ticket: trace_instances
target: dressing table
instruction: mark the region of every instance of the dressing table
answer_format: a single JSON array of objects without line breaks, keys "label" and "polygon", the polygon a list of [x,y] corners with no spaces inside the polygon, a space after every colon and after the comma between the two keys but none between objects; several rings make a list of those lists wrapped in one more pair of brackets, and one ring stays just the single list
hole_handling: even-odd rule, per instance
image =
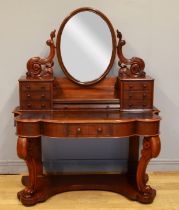
[{"label": "dressing table", "polygon": [[[159,110],[153,106],[153,101],[154,79],[146,75],[145,70],[145,63],[141,58],[135,57],[128,59],[123,55],[122,49],[125,44],[121,32],[117,31],[117,42],[116,39],[116,34],[110,21],[102,12],[89,8],[81,8],[72,12],[62,23],[57,34],[56,45],[54,41],[55,35],[55,31],[51,32],[50,39],[46,42],[50,49],[48,58],[33,57],[28,60],[27,65],[27,74],[19,79],[19,90],[20,106],[16,107],[14,112],[16,128],[16,133],[18,137],[17,146],[17,150],[18,156],[26,162],[30,175],[22,177],[22,182],[26,188],[16,194],[20,201],[25,205],[29,206],[46,200],[55,194],[62,192],[74,190],[107,190],[122,194],[128,198],[143,203],[150,203],[155,199],[156,192],[151,186],[147,185],[148,177],[146,170],[148,164],[151,158],[157,157],[160,151],[160,146],[159,129],[160,121]],[[85,138],[101,138],[119,138],[128,137],[129,143],[128,169],[126,173],[116,174],[58,174],[44,173],[42,160],[41,141],[41,136],[46,136],[52,138],[74,139]],[[66,77],[55,77],[53,73],[53,60],[56,53],[61,68]],[[117,53],[119,68],[117,76],[109,77],[107,75],[113,66]],[[139,152],[139,138],[142,137],[143,145]]]}]

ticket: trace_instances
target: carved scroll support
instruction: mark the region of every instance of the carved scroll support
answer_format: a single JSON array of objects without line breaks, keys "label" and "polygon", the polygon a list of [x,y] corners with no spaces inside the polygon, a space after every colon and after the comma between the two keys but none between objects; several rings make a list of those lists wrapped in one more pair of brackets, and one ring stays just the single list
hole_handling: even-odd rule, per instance
[{"label": "carved scroll support", "polygon": [[122,39],[122,33],[117,30],[118,43],[117,48],[117,54],[119,59],[119,63],[118,63],[120,67],[119,72],[119,77],[122,78],[145,78],[145,74],[146,75],[144,71],[145,65],[144,61],[142,59],[137,57],[133,57],[130,59],[125,58],[122,51],[122,47],[127,43],[123,40]]},{"label": "carved scroll support", "polygon": [[40,137],[38,138],[24,138],[20,137],[18,138],[17,147],[17,153],[19,157],[25,161],[29,172],[29,179],[28,184],[25,188],[25,189],[19,192],[18,193],[17,195],[19,199],[23,204],[28,205],[29,205],[34,202],[34,198],[35,194],[37,191],[38,190],[37,177],[43,174],[43,169],[41,159],[41,141]]},{"label": "carved scroll support", "polygon": [[157,157],[160,152],[160,140],[159,136],[155,136],[153,137],[144,137],[143,144],[143,148],[141,154],[141,158],[140,158],[137,170],[136,183],[137,181],[137,187],[142,196],[143,202],[147,202],[151,200],[151,202],[154,198],[157,192],[148,185],[146,183],[148,179],[147,177],[146,170],[148,164],[150,160],[151,159]]},{"label": "carved scroll support", "polygon": [[33,57],[28,60],[27,64],[27,68],[28,72],[26,74],[28,79],[29,78],[36,79],[45,78],[49,78],[53,77],[53,66],[54,64],[53,59],[55,55],[55,47],[54,40],[53,40],[55,37],[55,31],[56,30],[52,31],[50,35],[50,39],[49,40],[48,39],[46,43],[50,48],[50,52],[47,58]]}]

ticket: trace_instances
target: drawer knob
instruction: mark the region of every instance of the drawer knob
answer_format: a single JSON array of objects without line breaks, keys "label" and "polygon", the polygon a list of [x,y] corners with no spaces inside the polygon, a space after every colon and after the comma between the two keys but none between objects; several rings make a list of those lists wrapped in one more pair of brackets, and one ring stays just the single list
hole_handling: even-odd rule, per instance
[{"label": "drawer knob", "polygon": [[29,108],[32,106],[29,102],[27,105],[28,109]]},{"label": "drawer knob", "polygon": [[148,104],[143,104],[143,107],[146,107],[147,105]]},{"label": "drawer knob", "polygon": [[146,98],[147,94],[145,92],[143,95],[143,98]]},{"label": "drawer knob", "polygon": [[30,90],[32,88],[30,86],[26,86],[26,88]]},{"label": "drawer knob", "polygon": [[130,102],[129,107],[132,107],[134,105],[131,103]]},{"label": "drawer knob", "polygon": [[43,108],[47,106],[45,104],[41,104],[42,109]]},{"label": "drawer knob", "polygon": [[97,128],[97,132],[100,133],[102,132],[102,128]]},{"label": "drawer knob", "polygon": [[43,94],[42,93],[41,98],[45,98],[45,94]]},{"label": "drawer knob", "polygon": [[81,132],[81,128],[77,128],[77,133],[80,134]]},{"label": "drawer knob", "polygon": [[130,93],[129,96],[130,100],[132,97],[132,95]]},{"label": "drawer knob", "polygon": [[27,97],[30,98],[32,96],[29,94],[27,94]]},{"label": "drawer knob", "polygon": [[132,89],[133,87],[133,85],[129,85],[129,88]]},{"label": "drawer knob", "polygon": [[147,86],[147,84],[143,84],[143,85],[144,90]]}]

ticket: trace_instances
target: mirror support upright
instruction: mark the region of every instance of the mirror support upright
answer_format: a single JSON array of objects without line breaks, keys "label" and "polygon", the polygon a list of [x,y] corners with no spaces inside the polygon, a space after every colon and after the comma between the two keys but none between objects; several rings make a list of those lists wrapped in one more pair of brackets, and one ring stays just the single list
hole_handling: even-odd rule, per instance
[{"label": "mirror support upright", "polygon": [[118,29],[117,32],[117,36],[118,40],[117,49],[117,53],[119,60],[119,61],[118,65],[120,66],[119,73],[119,77],[122,78],[145,78],[146,74],[144,71],[145,65],[144,61],[140,58],[136,57],[133,57],[130,59],[125,58],[122,52],[122,47],[126,44],[125,40],[122,40],[122,34]]},{"label": "mirror support upright", "polygon": [[50,35],[50,39],[46,41],[46,43],[50,48],[50,52],[47,58],[33,57],[28,60],[27,64],[27,68],[28,72],[27,71],[26,75],[29,80],[30,78],[33,79],[50,78],[54,77],[53,76],[53,67],[54,63],[53,61],[55,54],[55,46],[54,42],[55,34],[56,30],[53,30]]}]

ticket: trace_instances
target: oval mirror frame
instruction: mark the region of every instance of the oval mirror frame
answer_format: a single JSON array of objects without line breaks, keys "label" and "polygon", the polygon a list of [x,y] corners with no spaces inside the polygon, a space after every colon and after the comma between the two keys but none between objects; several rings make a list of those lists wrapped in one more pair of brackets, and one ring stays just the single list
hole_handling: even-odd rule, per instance
[{"label": "oval mirror frame", "polygon": [[[112,67],[114,63],[116,55],[116,37],[114,29],[111,23],[107,17],[101,12],[95,9],[87,7],[83,7],[73,11],[70,15],[65,18],[60,27],[57,36],[56,45],[56,49],[58,61],[60,66],[64,73],[67,77],[68,78],[74,82],[80,85],[91,85],[99,82],[100,81],[108,74]],[[99,16],[104,20],[108,27],[110,31],[112,40],[112,49],[111,58],[106,70],[104,70],[103,74],[98,78],[97,78],[94,80],[86,82],[82,82],[74,78],[68,71],[65,66],[63,62],[60,46],[63,30],[67,22],[75,15],[81,12],[85,12],[84,11],[92,12]]]}]

